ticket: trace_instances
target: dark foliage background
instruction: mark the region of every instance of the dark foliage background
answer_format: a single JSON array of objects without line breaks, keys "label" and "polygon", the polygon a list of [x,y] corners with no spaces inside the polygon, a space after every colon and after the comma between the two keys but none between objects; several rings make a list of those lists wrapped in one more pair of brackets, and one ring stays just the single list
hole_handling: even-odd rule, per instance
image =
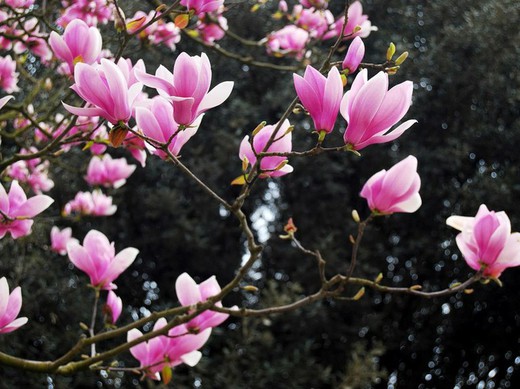
[{"label": "dark foliage background", "polygon": [[[360,158],[345,154],[291,160],[296,172],[284,178],[260,183],[245,209],[261,222],[262,209],[270,208],[275,218],[266,225],[271,236],[260,263],[256,263],[248,281],[261,289],[257,295],[238,291],[225,300],[226,305],[239,304],[260,307],[287,302],[318,289],[316,265],[285,242],[276,238],[288,217],[293,217],[299,229],[298,237],[308,248],[319,249],[327,260],[329,274],[345,269],[349,252],[348,235],[356,231],[349,214],[354,208],[367,215],[366,205],[357,195],[367,177],[411,154],[418,156],[424,205],[414,215],[397,215],[374,222],[367,231],[356,274],[372,278],[382,271],[385,284],[403,286],[419,283],[427,290],[443,289],[453,280],[464,280],[470,274],[455,245],[455,232],[444,224],[450,214],[473,215],[482,202],[491,209],[508,211],[513,227],[519,227],[520,76],[517,63],[520,56],[520,6],[516,0],[447,1],[364,0],[364,10],[379,30],[367,39],[367,61],[381,62],[390,40],[396,43],[399,52],[409,50],[410,56],[392,83],[410,79],[415,83],[414,103],[408,115],[420,122],[395,143],[369,147]],[[430,300],[407,296],[382,295],[370,291],[357,303],[325,301],[286,315],[260,319],[229,320],[214,332],[197,367],[175,369],[172,387],[235,388],[511,388],[520,387],[520,295],[516,284],[520,269],[510,269],[501,277],[503,288],[493,284],[477,286],[473,294]],[[214,274],[222,285],[230,280],[244,253],[244,243],[236,222],[172,166],[150,157],[146,169],[138,168],[125,186],[114,194],[119,209],[115,217],[71,223],[75,236],[82,238],[91,227],[103,231],[121,249],[131,245],[140,249],[139,259],[117,283],[126,308],[120,321],[132,320],[175,303],[174,281],[184,270],[201,281]],[[77,322],[89,320],[92,291],[85,287],[86,279],[64,259],[44,251],[53,220],[39,220],[32,235],[21,245],[2,239],[0,273],[10,279],[10,285],[21,285],[24,293],[23,314],[29,316],[30,324],[15,333],[0,338],[0,350],[33,359],[58,358],[82,333]],[[206,115],[202,128],[183,151],[182,160],[220,194],[229,199],[238,193],[228,183],[239,174],[238,144],[262,119],[274,124],[294,94],[291,74],[252,68],[210,53],[215,82],[234,79],[236,85],[231,99]],[[161,387],[129,375],[95,375],[90,372],[68,377],[34,375],[0,366],[0,388],[57,387]],[[54,169],[56,211],[84,185],[85,154],[75,153],[67,164]],[[228,15],[232,29],[245,37],[257,40],[276,23],[248,13],[249,3],[231,3]],[[127,51],[145,59],[150,72],[158,57],[169,68],[176,56],[161,48],[144,51],[137,45]],[[304,132],[308,120],[298,115],[290,120],[296,124],[295,149],[309,148],[314,138]],[[177,49],[197,55],[202,49],[184,39]],[[338,131],[327,140],[331,145],[342,141]],[[120,358],[129,367],[137,364],[128,354]],[[331,9],[338,15],[343,4],[332,2]]]}]

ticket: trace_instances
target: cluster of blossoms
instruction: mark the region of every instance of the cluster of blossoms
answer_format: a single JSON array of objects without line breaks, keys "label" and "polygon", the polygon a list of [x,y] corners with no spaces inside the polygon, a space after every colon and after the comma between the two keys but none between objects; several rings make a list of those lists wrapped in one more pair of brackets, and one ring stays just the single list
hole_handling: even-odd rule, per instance
[{"label": "cluster of blossoms", "polygon": [[[163,370],[165,365],[174,366],[184,363],[190,366],[197,364],[202,355],[198,350],[205,344],[211,333],[211,329],[219,325],[228,318],[227,314],[206,310],[186,323],[174,327],[168,330],[167,334],[158,336],[146,342],[133,346],[130,350],[133,356],[140,361],[140,366],[151,378],[160,379],[159,372]],[[221,289],[214,276],[198,284],[185,272],[176,279],[175,287],[178,299],[182,306],[192,307],[199,303],[204,302],[210,298],[219,294]],[[130,342],[142,336],[141,330],[133,329],[128,332],[127,340]],[[155,323],[153,331],[159,330],[167,325],[166,319],[162,318]],[[221,303],[217,301],[215,305],[221,307]]]},{"label": "cluster of blossoms", "polygon": [[353,2],[348,9],[346,21],[344,14],[336,19],[327,8],[328,2],[302,1],[289,13],[287,3],[282,0],[279,6],[278,17],[285,17],[292,22],[281,29],[273,32],[267,36],[266,41],[267,53],[277,56],[294,56],[298,59],[302,59],[306,52],[306,48],[310,40],[325,40],[337,38],[341,35],[346,39],[358,37],[366,38],[375,27],[372,27],[367,15],[363,14],[362,4],[358,1]]},{"label": "cluster of blossoms", "polygon": [[[37,194],[51,190],[54,186],[54,183],[48,176],[49,161],[43,161],[39,158],[35,158],[31,159],[18,161],[9,166],[6,171],[6,175],[15,180],[21,183],[24,183],[30,186],[33,191]],[[22,149],[20,154],[28,154],[36,150],[32,148],[29,150]]]}]

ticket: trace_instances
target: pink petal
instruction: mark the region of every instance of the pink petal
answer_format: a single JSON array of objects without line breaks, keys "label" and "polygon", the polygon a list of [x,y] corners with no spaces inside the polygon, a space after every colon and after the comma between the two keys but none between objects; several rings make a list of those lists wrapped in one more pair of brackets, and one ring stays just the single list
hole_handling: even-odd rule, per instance
[{"label": "pink petal", "polygon": [[202,299],[199,288],[195,281],[186,273],[182,273],[177,279],[175,285],[176,293],[180,303],[184,306],[188,306],[193,305],[201,301]]}]

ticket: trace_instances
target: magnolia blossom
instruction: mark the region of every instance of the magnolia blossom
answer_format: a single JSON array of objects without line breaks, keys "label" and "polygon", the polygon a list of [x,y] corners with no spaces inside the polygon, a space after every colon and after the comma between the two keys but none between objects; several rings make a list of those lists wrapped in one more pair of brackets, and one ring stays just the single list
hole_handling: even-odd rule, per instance
[{"label": "magnolia blossom", "polygon": [[393,130],[389,131],[392,126],[403,118],[411,105],[412,99],[413,84],[410,80],[399,84],[388,90],[388,74],[381,72],[367,81],[367,70],[363,69],[357,75],[352,84],[351,88],[344,96],[341,102],[340,112],[348,123],[344,136],[344,140],[348,148],[354,150],[359,150],[369,145],[388,142],[397,138],[416,122],[416,120],[408,120]]},{"label": "magnolia blossom", "polygon": [[68,73],[73,74],[76,63],[81,62],[88,64],[96,63],[101,53],[102,45],[102,38],[99,30],[95,27],[89,27],[82,19],[77,19],[70,22],[65,29],[63,37],[53,31],[49,35],[49,44],[57,58],[67,63],[68,67]]},{"label": "magnolia blossom", "polygon": [[2,89],[9,93],[15,92],[19,90],[18,85],[17,87],[19,73],[16,72],[16,61],[12,59],[10,55],[4,57],[0,57],[0,89]]},{"label": "magnolia blossom", "polygon": [[361,191],[360,196],[366,199],[371,210],[377,214],[390,214],[396,212],[413,213],[421,206],[422,202],[419,192],[421,183],[420,178],[417,172],[417,159],[413,156],[409,156],[396,164],[387,171],[383,169],[374,175],[366,182]]},{"label": "magnolia blossom", "polygon": [[[254,165],[257,161],[256,155],[261,152],[272,153],[288,153],[292,151],[292,134],[290,130],[290,124],[288,120],[285,120],[280,127],[275,137],[275,140],[266,150],[266,146],[274,131],[277,125],[267,125],[260,130],[253,136],[252,145],[249,141],[249,136],[245,136],[240,145],[239,156],[241,160]],[[268,156],[261,159],[260,168],[262,173],[261,177],[274,177],[281,176],[293,172],[293,167],[287,164],[287,157],[281,156]]]},{"label": "magnolia blossom", "polygon": [[302,59],[305,52],[306,46],[309,40],[310,36],[309,32],[294,25],[289,25],[268,35],[266,46],[268,54],[279,56],[291,55],[296,57],[298,59]]},{"label": "magnolia blossom", "polygon": [[158,148],[158,146],[168,144],[168,149],[174,156],[178,156],[183,146],[197,131],[202,119],[202,115],[190,126],[184,129],[180,129],[174,118],[174,108],[170,103],[161,97],[153,98],[149,107],[136,107],[136,119],[137,125],[144,135],[152,139],[158,143],[157,148],[153,146],[150,147],[151,152],[161,158],[166,159],[167,155],[164,151]]},{"label": "magnolia blossom", "polygon": [[[31,159],[18,161],[9,166],[6,170],[6,174],[13,179],[19,182],[28,184],[37,195],[48,191],[54,187],[54,182],[48,176],[49,161],[43,161],[39,158],[33,158]],[[20,154],[24,155],[36,152],[37,148],[31,147],[29,150],[25,149],[21,149]]]},{"label": "magnolia blossom", "polygon": [[180,4],[184,6],[190,10],[194,10],[195,14],[199,15],[205,13],[216,11],[222,6],[224,5],[224,0],[180,0]]},{"label": "magnolia blossom", "polygon": [[33,222],[32,218],[46,209],[55,201],[47,195],[37,195],[28,199],[25,193],[16,180],[12,182],[8,195],[2,185],[0,185],[0,238],[3,238],[8,231],[14,239],[30,234]]},{"label": "magnolia blossom", "polygon": [[342,67],[344,70],[348,70],[348,73],[354,73],[357,69],[363,59],[365,52],[365,47],[362,39],[358,35],[351,43],[349,47],[346,55],[342,63]]},{"label": "magnolia blossom", "polygon": [[344,39],[351,39],[357,36],[364,38],[368,36],[370,32],[378,28],[372,26],[370,20],[368,20],[368,16],[363,14],[362,4],[358,1],[354,1],[349,7],[347,15],[347,22],[344,28],[345,21],[345,17],[343,16],[338,19],[334,24],[331,31],[325,35],[325,38],[333,38],[339,36],[343,30]]},{"label": "magnolia blossom", "polygon": [[118,207],[112,204],[112,197],[104,195],[100,190],[95,190],[92,192],[78,192],[74,199],[65,204],[63,212],[64,215],[69,215],[73,213],[79,213],[80,215],[101,216],[109,216],[114,214]]},{"label": "magnolia blossom", "polygon": [[96,156],[93,157],[88,165],[87,172],[85,179],[90,185],[101,185],[107,187],[119,188],[126,183],[126,179],[135,171],[136,166],[128,164],[125,158],[112,159],[112,158],[109,154],[105,154],[100,158]]},{"label": "magnolia blossom", "polygon": [[109,242],[108,238],[102,233],[96,230],[92,230],[87,233],[84,239],[82,247],[78,242],[70,241],[67,245],[67,252],[70,260],[76,267],[84,272],[89,276],[91,285],[96,288],[107,290],[115,289],[118,287],[112,282],[133,263],[139,251],[132,247],[124,249],[116,255],[115,252],[114,243]]},{"label": "magnolia blossom", "polygon": [[313,7],[318,8],[316,9],[327,8],[329,0],[299,0],[299,3],[308,8]]},{"label": "magnolia blossom", "polygon": [[456,236],[457,245],[462,253],[467,264],[474,270],[482,270],[484,277],[498,278],[505,269],[511,267],[520,266],[520,232],[511,233],[511,224],[508,216],[502,211],[498,212],[487,210],[489,209],[482,203],[475,217],[452,216],[447,219],[446,224],[462,232]]},{"label": "magnolia blossom", "polygon": [[341,76],[337,68],[333,66],[330,70],[327,77],[323,76],[320,72],[309,65],[306,69],[303,77],[293,73],[294,84],[297,94],[302,104],[309,113],[313,120],[315,129],[318,132],[330,133],[333,129],[339,110],[343,94],[343,86]]},{"label": "magnolia blossom", "polygon": [[112,290],[108,290],[107,301],[105,308],[105,313],[106,311],[108,321],[113,325],[115,324],[119,317],[122,311],[122,299],[115,294]]},{"label": "magnolia blossom", "polygon": [[29,8],[34,2],[34,0],[5,0],[5,4],[8,5],[13,8]]},{"label": "magnolia blossom", "polygon": [[217,15],[212,18],[205,18],[199,19],[196,25],[196,28],[200,35],[203,41],[208,44],[212,44],[216,41],[221,39],[225,37],[226,31],[228,27],[227,19],[221,15]]},{"label": "magnolia blossom", "polygon": [[296,5],[293,9],[293,17],[297,26],[306,30],[309,32],[311,37],[316,38],[320,38],[327,32],[334,22],[334,16],[329,10],[317,10],[313,8],[306,9],[301,5]]},{"label": "magnolia blossom", "polygon": [[112,13],[114,8],[113,3],[102,0],[63,0],[62,4],[64,8],[64,13],[58,18],[57,22],[60,26],[64,27],[76,19],[80,19],[90,26],[97,26],[98,23],[105,24],[112,19]]},{"label": "magnolia blossom", "polygon": [[[150,378],[160,380],[160,372],[165,365],[174,366],[184,363],[190,366],[195,366],[201,358],[202,354],[198,351],[207,341],[211,333],[211,329],[209,328],[193,335],[184,323],[180,325],[175,327],[167,331],[168,336],[157,336],[145,342],[142,342],[130,348],[131,354],[140,362],[140,366]],[[142,332],[137,329],[131,329],[127,335],[127,341],[130,342],[142,336]],[[167,325],[166,319],[161,318],[154,324],[153,331],[159,330]]]},{"label": "magnolia blossom", "polygon": [[202,52],[201,56],[190,56],[183,52],[177,58],[174,65],[173,74],[161,65],[157,70],[155,76],[150,75],[136,69],[136,75],[138,79],[146,85],[150,87],[156,88],[161,95],[171,101],[173,105],[173,113],[175,122],[184,126],[190,126],[201,114],[210,109],[223,103],[229,96],[233,87],[233,82],[224,82],[219,84],[209,92],[212,75],[210,62],[206,54]]},{"label": "magnolia blossom", "polygon": [[52,52],[49,47],[46,40],[46,34],[39,31],[40,25],[40,21],[36,18],[25,19],[23,23],[23,28],[17,29],[16,34],[19,39],[17,39],[13,46],[13,51],[18,54],[21,54],[28,51],[39,57],[43,63],[48,63],[52,57]]},{"label": "magnolia blossom", "polygon": [[9,295],[9,287],[6,278],[2,277],[0,280],[0,334],[12,332],[27,323],[28,319],[25,317],[16,318],[20,312],[22,301],[21,289],[18,285]]},{"label": "magnolia blossom", "polygon": [[[180,303],[184,306],[190,306],[207,300],[207,299],[220,293],[221,289],[214,275],[198,285],[187,273],[182,273],[177,279],[175,285],[176,293]],[[206,310],[188,322],[187,327],[196,331],[202,331],[208,328],[215,327],[217,326],[227,319],[229,315],[222,313],[209,310]],[[214,306],[222,307],[222,303],[218,302]]]},{"label": "magnolia blossom", "polygon": [[77,239],[72,238],[72,228],[68,227],[61,230],[56,226],[53,226],[51,230],[50,236],[51,240],[51,250],[63,256],[67,254],[67,244],[72,241],[79,243]]},{"label": "magnolia blossom", "polygon": [[109,60],[102,58],[100,65],[90,65],[83,63],[76,64],[74,75],[75,83],[71,88],[84,100],[94,106],[92,107],[74,107],[64,103],[63,104],[66,109],[73,114],[85,116],[101,116],[114,125],[122,123],[126,125],[132,114],[132,110],[134,103],[142,88],[142,86],[139,82],[129,86],[124,74],[118,66]]}]

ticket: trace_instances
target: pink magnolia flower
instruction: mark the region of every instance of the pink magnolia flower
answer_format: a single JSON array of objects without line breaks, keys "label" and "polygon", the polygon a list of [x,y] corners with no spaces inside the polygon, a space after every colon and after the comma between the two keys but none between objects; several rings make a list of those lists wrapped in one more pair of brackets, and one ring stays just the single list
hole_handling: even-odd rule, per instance
[{"label": "pink magnolia flower", "polygon": [[213,18],[205,18],[199,19],[196,25],[196,28],[202,39],[205,43],[212,44],[216,41],[221,39],[225,37],[225,31],[228,30],[228,26],[227,19],[219,14]]},{"label": "pink magnolia flower", "polygon": [[[176,293],[180,303],[184,306],[190,306],[207,300],[207,299],[220,293],[221,289],[214,275],[200,284],[198,284],[186,273],[182,273],[177,279],[175,285]],[[186,324],[188,328],[196,331],[200,331],[217,326],[227,319],[229,315],[223,313],[207,310],[192,319]],[[221,307],[222,303],[218,302],[214,305]]]},{"label": "pink magnolia flower", "polygon": [[361,191],[360,196],[366,199],[371,210],[377,214],[390,214],[396,212],[413,213],[421,206],[422,202],[419,192],[421,183],[420,178],[417,172],[417,159],[413,156],[409,156],[396,164],[387,171],[383,169],[374,175],[366,182]]},{"label": "pink magnolia flower", "polygon": [[180,42],[181,36],[181,31],[174,23],[170,22],[165,22],[162,18],[155,23],[153,33],[148,36],[151,43],[156,45],[160,44],[164,45],[173,51],[176,49],[176,44]]},{"label": "pink magnolia flower", "polygon": [[[157,336],[145,342],[140,343],[130,348],[130,352],[140,363],[140,368],[151,378],[160,380],[160,372],[166,364],[173,366],[184,363],[190,366],[195,366],[200,360],[202,355],[198,350],[205,344],[211,333],[211,329],[207,329],[197,334],[191,334],[185,324],[174,327],[168,331],[168,336]],[[127,341],[130,342],[142,336],[142,332],[137,329],[132,329],[127,334]],[[154,324],[153,331],[157,331],[166,326],[167,322],[163,317]]]},{"label": "pink magnolia flower", "polygon": [[91,285],[96,288],[104,290],[110,290],[118,287],[112,282],[133,263],[139,251],[133,247],[125,248],[116,255],[115,252],[114,243],[109,242],[108,238],[102,233],[96,230],[90,230],[85,237],[82,246],[77,242],[71,241],[67,244],[67,252],[70,260],[76,267],[84,272],[89,276]]},{"label": "pink magnolia flower", "polygon": [[112,158],[109,154],[105,154],[100,158],[96,156],[93,157],[88,165],[87,172],[85,179],[90,185],[101,185],[107,187],[119,188],[126,183],[126,179],[135,171],[136,166],[128,164],[125,158],[112,159]]},{"label": "pink magnolia flower", "polygon": [[36,18],[31,18],[23,22],[23,28],[15,31],[15,32],[19,39],[14,43],[13,47],[14,53],[20,54],[29,51],[33,54],[40,57],[40,58],[43,63],[48,63],[52,57],[52,52],[46,41],[46,34],[39,32],[39,20]]},{"label": "pink magnolia flower", "polygon": [[162,96],[172,101],[173,105],[175,122],[184,126],[189,126],[203,113],[210,109],[223,103],[229,96],[233,87],[233,82],[224,82],[219,84],[210,91],[209,91],[212,75],[210,63],[206,54],[202,52],[201,56],[190,56],[183,52],[177,58],[174,65],[173,74],[161,65],[157,70],[155,76],[136,70],[136,75],[139,80],[146,85],[157,89]]},{"label": "pink magnolia flower", "polygon": [[268,54],[276,56],[286,56],[284,55],[295,56],[298,60],[302,59],[305,52],[306,46],[309,40],[310,36],[309,32],[294,25],[289,25],[268,35],[266,46]]},{"label": "pink magnolia flower", "polygon": [[[54,183],[48,176],[49,161],[43,161],[43,163],[39,157],[27,160],[20,160],[9,166],[6,170],[6,174],[13,179],[19,182],[28,184],[30,186],[34,193],[39,194],[48,191],[54,187]],[[20,154],[28,154],[37,151],[33,146],[29,150],[25,149],[21,150]]]},{"label": "pink magnolia flower", "polygon": [[63,256],[67,254],[67,246],[68,242],[73,241],[79,243],[77,239],[72,238],[72,228],[68,227],[61,230],[56,226],[53,226],[51,230],[50,236],[51,240],[51,250]]},{"label": "pink magnolia flower", "polygon": [[102,0],[63,0],[62,2],[65,12],[58,18],[57,22],[60,26],[64,27],[74,20],[79,19],[83,20],[88,26],[96,26],[100,23],[105,24],[112,19],[112,13],[114,8],[113,3]]},{"label": "pink magnolia flower", "polygon": [[351,88],[344,96],[341,102],[340,112],[348,123],[344,136],[344,140],[348,148],[354,150],[359,150],[369,145],[388,142],[397,138],[416,122],[416,120],[408,120],[393,130],[389,131],[392,126],[404,117],[410,106],[412,99],[413,84],[410,80],[399,84],[388,90],[388,75],[381,71],[367,82],[367,70],[363,69],[357,75],[352,84]]},{"label": "pink magnolia flower", "polygon": [[295,5],[293,9],[293,17],[297,26],[306,30],[309,32],[311,37],[316,38],[321,38],[329,29],[334,23],[334,16],[329,10],[318,10],[314,8],[305,8],[301,5]]},{"label": "pink magnolia flower", "polygon": [[112,197],[104,195],[100,190],[95,190],[92,192],[78,192],[74,199],[65,204],[63,212],[64,215],[69,215],[73,213],[79,213],[80,215],[101,216],[109,216],[114,214],[118,207],[112,204]]},{"label": "pink magnolia flower", "polygon": [[7,95],[2,98],[0,98],[0,109],[2,109],[7,103],[9,101],[15,97],[11,95]]},{"label": "pink magnolia flower", "polygon": [[224,0],[180,0],[180,4],[184,6],[189,10],[194,10],[195,14],[198,15],[205,13],[216,11],[222,6],[224,5]]},{"label": "pink magnolia flower", "polygon": [[489,209],[482,203],[475,217],[452,216],[447,219],[446,224],[462,232],[455,237],[457,244],[467,264],[474,270],[482,270],[485,277],[498,278],[506,268],[520,266],[520,232],[511,233],[511,227],[510,220],[504,211],[497,212],[487,210]]},{"label": "pink magnolia flower", "polygon": [[85,116],[101,116],[114,125],[122,123],[126,124],[132,115],[132,108],[134,103],[142,88],[142,84],[138,83],[128,86],[128,82],[120,68],[112,62],[103,58],[99,65],[90,65],[83,63],[77,63],[75,68],[74,75],[75,83],[71,88],[84,100],[95,107],[74,107],[64,103],[63,104],[66,109],[73,114]]},{"label": "pink magnolia flower", "polygon": [[15,92],[19,90],[17,84],[19,75],[16,71],[16,62],[9,55],[5,57],[0,57],[0,89],[2,89],[9,93]]},{"label": "pink magnolia flower", "polygon": [[30,234],[33,222],[32,218],[46,209],[55,201],[47,195],[37,195],[28,199],[25,193],[16,180],[12,182],[8,195],[2,185],[0,185],[0,238],[3,238],[8,231],[14,239]]},{"label": "pink magnolia flower", "polygon": [[303,5],[304,7],[308,8],[313,7],[318,9],[327,8],[328,6],[328,0],[299,0],[299,3]]},{"label": "pink magnolia flower", "polygon": [[18,285],[9,295],[9,287],[6,278],[3,276],[0,280],[0,334],[12,332],[27,323],[28,319],[25,317],[16,318],[20,312],[22,301],[21,289]]},{"label": "pink magnolia flower", "polygon": [[307,66],[303,77],[293,73],[294,84],[297,94],[302,104],[309,113],[314,122],[314,127],[317,132],[321,132],[330,133],[333,129],[339,111],[343,93],[343,85],[340,73],[336,67],[332,67],[329,72],[327,77],[323,76],[320,72],[309,65]]},{"label": "pink magnolia flower", "polygon": [[107,297],[107,302],[105,308],[105,313],[106,311],[108,321],[113,325],[115,324],[119,317],[122,311],[122,299],[115,294],[113,290],[109,290]]},{"label": "pink magnolia flower", "polygon": [[357,69],[362,61],[365,54],[365,47],[363,41],[358,35],[351,43],[349,47],[346,55],[342,63],[342,68],[348,70],[348,73],[354,73]]},{"label": "pink magnolia flower", "polygon": [[[149,107],[136,107],[136,119],[137,125],[144,135],[154,140],[160,144],[165,144],[169,141],[168,148],[173,155],[178,156],[183,146],[197,131],[201,121],[202,115],[190,126],[184,129],[180,128],[174,118],[174,109],[169,102],[160,97],[152,99]],[[151,152],[163,159],[168,158],[165,152],[155,147],[151,147]]]},{"label": "pink magnolia flower", "polygon": [[[343,31],[343,25],[345,24],[345,17],[343,16],[338,19],[334,24],[331,31],[325,35],[325,39],[337,37],[341,34],[342,30],[345,37],[345,39],[351,39],[358,36],[365,38],[369,35],[371,31],[378,29],[372,26],[370,21],[368,20],[368,16],[363,14],[362,4],[358,1],[354,1],[349,7],[347,15],[347,24]],[[355,31],[358,27],[359,31]]]},{"label": "pink magnolia flower", "polygon": [[[265,150],[266,146],[274,131],[277,125],[268,125],[262,128],[253,138],[252,145],[249,141],[249,136],[245,136],[240,145],[239,154],[239,158],[243,161],[247,158],[247,162],[253,165],[257,162],[257,154],[262,152],[273,153],[287,153],[292,151],[292,134],[289,130],[290,124],[288,120],[284,120],[276,136],[276,140]],[[287,157],[281,156],[270,156],[263,157],[260,164],[260,168],[262,172],[262,177],[276,177],[285,175],[293,171],[293,167],[287,164],[283,165],[284,161],[287,161]]]},{"label": "pink magnolia flower", "polygon": [[29,8],[34,2],[34,0],[5,0],[5,4],[8,5],[13,8]]},{"label": "pink magnolia flower", "polygon": [[75,65],[80,62],[88,64],[96,63],[101,53],[102,45],[102,38],[99,30],[95,27],[89,27],[82,19],[77,19],[70,22],[65,29],[63,36],[58,35],[55,31],[50,32],[49,43],[56,57],[68,64],[68,73],[73,75]]}]

